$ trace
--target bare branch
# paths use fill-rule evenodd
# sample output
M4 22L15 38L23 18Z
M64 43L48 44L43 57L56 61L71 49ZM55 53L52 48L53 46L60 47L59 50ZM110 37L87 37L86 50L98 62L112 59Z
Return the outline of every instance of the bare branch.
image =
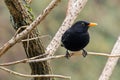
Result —
M81 10L82 10L87 1L88 0L78 0L73 4L74 5L70 7L74 7L69 9L72 9L68 12L70 13L67 13L66 17L63 22L61 26L56 34L48 46L45 52L45 53L49 53L49 55L47 56L49 56L53 55L59 46L61 42L61 37L64 32L69 28L70 28L70 27L73 23L76 18Z
M25 63L29 60L34 60L34 59L42 57L47 55L49 54L41 54L43 55L39 55L31 58L28 58L16 61L6 63L0 64L0 66L7 66L16 64L21 63Z
M24 37L36 27L47 15L57 4L57 3L61 1L59 0L53 0L46 8L33 22L23 31L20 33L15 36L17 37L12 37L12 39L11 39L0 48L0 56L2 56L8 49L14 45L20 40Z
M68 3L68 5L66 15L68 15L72 9L74 4L76 0L69 0Z
M62 58L67 56L65 55L60 55L56 56L52 56L44 58L32 60L25 61L28 62L38 62L45 61L53 59L57 59ZM92 52L88 52L88 55L95 55L99 56L112 57L120 57L120 55L111 55L104 53L98 53ZM79 52L77 53L70 53L71 57L74 56L76 56L81 55L79 56L83 55Z
M119 57L113 58L109 57L111 58L108 58L107 62L102 73L99 78L99 80L109 80L110 76L111 76L114 69L119 59ZM116 43L113 48L112 53L111 51L111 55L120 55L120 37L119 37Z
M0 69L5 71L11 74L13 74L19 76L28 78L39 77L49 77L54 78L52 77L56 78L69 79L70 79L72 78L68 76L58 75L52 75L54 74L50 75L32 75L22 74L11 70L4 67L1 67L0 65Z
M22 60L14 61L13 62L8 62L8 63L1 63L0 66L10 66L10 65L14 65L19 63L26 63L29 62L30 63L30 62L42 62L42 61L52 60L52 59L59 59L59 58L63 58L66 57L65 55L50 56L50 57L40 58L41 57L46 55L39 55L39 56L36 56L31 58L23 59ZM120 54L117 55L111 55L107 53L88 52L88 55L104 56L104 57L120 57ZM72 56L81 56L82 54L81 53L71 53L71 58ZM40 59L38 59L39 57ZM47 54L46 54L47 55Z
M47 35L44 35L36 37L33 38L21 40L22 42L27 41L29 41L41 38L41 39L45 37L50 37L51 39L51 36Z

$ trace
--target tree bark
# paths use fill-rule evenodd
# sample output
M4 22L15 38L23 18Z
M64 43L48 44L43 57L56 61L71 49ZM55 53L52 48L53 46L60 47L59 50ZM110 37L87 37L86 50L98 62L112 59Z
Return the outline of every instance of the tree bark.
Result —
M24 0L4 0L6 4L7 8L8 7L10 14L10 19L12 23L13 28L16 30L22 26L24 26L28 25L32 22L34 18L30 8L26 1ZM27 57L30 58L35 56L40 55L45 53L45 50L40 39L36 39L36 40L27 41L23 42L23 46L25 50ZM29 63L29 64L31 68L31 74L43 74L41 75L46 74L50 74L51 72L50 65L47 61L43 61L45 62ZM35 37L39 36L38 31L39 30L35 29L25 37L22 39L26 39ZM34 78L31 80L50 80L53 78ZM25 29L21 29L20 32L23 30Z

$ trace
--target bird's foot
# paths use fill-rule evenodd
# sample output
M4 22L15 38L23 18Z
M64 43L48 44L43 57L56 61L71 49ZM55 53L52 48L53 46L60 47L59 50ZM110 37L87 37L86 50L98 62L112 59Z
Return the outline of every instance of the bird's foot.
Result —
M65 57L68 59L72 56L70 54L67 49Z
M83 49L82 48L83 52L82 53L83 57L86 57L87 55L87 51Z

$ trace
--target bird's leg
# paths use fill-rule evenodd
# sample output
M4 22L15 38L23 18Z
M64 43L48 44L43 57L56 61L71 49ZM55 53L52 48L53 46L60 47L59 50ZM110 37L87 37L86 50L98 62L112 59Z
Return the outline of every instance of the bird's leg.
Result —
M68 58L72 56L70 54L67 49L65 57L68 59L70 59Z
M87 51L83 49L82 48L83 52L82 53L83 57L86 57L87 53Z

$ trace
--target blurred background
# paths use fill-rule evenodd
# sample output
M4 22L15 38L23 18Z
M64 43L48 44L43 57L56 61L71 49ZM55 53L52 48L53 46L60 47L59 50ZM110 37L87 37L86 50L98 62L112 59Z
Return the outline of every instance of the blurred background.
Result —
M120 26L119 28L120 22L120 4L119 6L120 1L118 0L88 0L88 1L85 7L81 12L77 18L76 21L81 20L85 20L98 23L98 26L95 27L90 29L89 30L91 38L91 40L89 44L86 48L87 51L101 52L110 53L119 35L120 31ZM72 58L68 60L63 58L54 60L52 60L51 64L53 71L54 74L58 74L67 75L72 77L72 80L97 80L99 77L104 67L107 60L107 57L99 56L88 55L86 58L81 57L83 56L72 57ZM39 30L42 35L49 35L52 37L53 37L59 28L63 21L65 17L67 5L67 1L69 0L61 0L61 2L47 17L38 27ZM3 0L0 0L0 33L1 31L0 38L0 46L4 46L2 45L7 42L15 33L15 31L11 25L9 18L10 15L8 10ZM8 62L22 59L27 57L26 56L24 50L21 43L18 43L8 51L7 52L7 53L0 58L0 63ZM30 5L33 10L33 12L36 18L40 13L41 13L44 8L48 5L51 0L33 0L31 4ZM30 74L30 68L28 64L19 64L15 65L7 67L8 68L16 71L19 72L27 74ZM19 77L0 70L0 80L30 80L27 78ZM120 75L119 77L120 71L120 63L119 61L110 79L111 80L120 80ZM56 53L56 55L61 54L65 54L66 49L60 47L59 48ZM43 43L46 42L45 47L47 46L51 39L47 38L43 38ZM62 80L60 79L55 79L58 80Z

